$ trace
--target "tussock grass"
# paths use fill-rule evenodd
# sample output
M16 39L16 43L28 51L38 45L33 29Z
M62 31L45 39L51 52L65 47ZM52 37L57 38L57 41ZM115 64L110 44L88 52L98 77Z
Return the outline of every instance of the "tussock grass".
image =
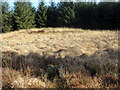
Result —
M118 70L118 55L120 52L118 44L118 31L103 31L92 31L88 30L86 31L81 29L67 28L38 28L40 29L21 30L13 32L2 34L0 34L1 37L2 35L2 65L3 71L2 75L3 79L3 88L7 89L14 88L108 88L106 87L114 88L119 87Z

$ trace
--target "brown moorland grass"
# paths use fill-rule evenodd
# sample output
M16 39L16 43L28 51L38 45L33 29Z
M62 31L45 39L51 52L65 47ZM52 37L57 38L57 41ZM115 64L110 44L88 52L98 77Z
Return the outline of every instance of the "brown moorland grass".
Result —
M118 56L120 49L119 51L118 38L118 31L114 30L111 31L107 30L101 30L103 31L95 30L88 30L69 28L35 28L37 29L21 30L7 33L1 34L0 35L2 38L2 63L3 73L2 72L3 81L2 79L3 87L8 89L11 88L105 88L109 87L110 88L114 88L119 87L118 70Z

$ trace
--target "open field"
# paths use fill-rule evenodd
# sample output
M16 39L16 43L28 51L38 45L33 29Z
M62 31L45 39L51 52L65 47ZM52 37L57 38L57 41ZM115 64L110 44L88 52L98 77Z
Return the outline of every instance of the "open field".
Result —
M1 34L0 35L2 38L2 67L3 71L2 75L3 79L3 87L6 88L61 88L95 88L112 87L114 88L119 87L118 72L118 54L120 50L117 49L119 49L118 42L118 31L112 30L114 31L104 30L101 31L97 30L86 30L70 28L38 28L40 29L35 28L37 29L25 30L21 30L7 33Z

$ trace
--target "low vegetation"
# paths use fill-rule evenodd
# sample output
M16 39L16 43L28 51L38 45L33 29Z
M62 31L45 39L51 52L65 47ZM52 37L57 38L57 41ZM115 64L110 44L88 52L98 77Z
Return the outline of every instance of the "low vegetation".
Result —
M120 52L118 44L118 31L112 30L113 31L105 30L101 31L97 30L89 31L91 30L86 30L70 28L42 28L36 29L38 28L34 29L26 30L22 30L1 34L0 35L1 37L2 35L2 77L3 89L18 88L116 88L120 87L119 85L118 68L118 55Z

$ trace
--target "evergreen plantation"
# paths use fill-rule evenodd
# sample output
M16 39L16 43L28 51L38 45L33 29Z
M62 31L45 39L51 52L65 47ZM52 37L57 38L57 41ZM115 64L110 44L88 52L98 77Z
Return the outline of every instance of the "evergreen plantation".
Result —
M37 27L37 28L44 27L71 27L87 29L120 29L120 2L102 2L98 3L88 2L61 2L56 5L54 2L53 3L52 1L50 6L46 6L44 2L40 2L38 8L36 9L33 7L32 6L30 2L15 2L14 5L15 5L14 9L10 11L9 9L9 5L6 1L5 3L2 3L2 32L7 32L22 29L34 28Z

